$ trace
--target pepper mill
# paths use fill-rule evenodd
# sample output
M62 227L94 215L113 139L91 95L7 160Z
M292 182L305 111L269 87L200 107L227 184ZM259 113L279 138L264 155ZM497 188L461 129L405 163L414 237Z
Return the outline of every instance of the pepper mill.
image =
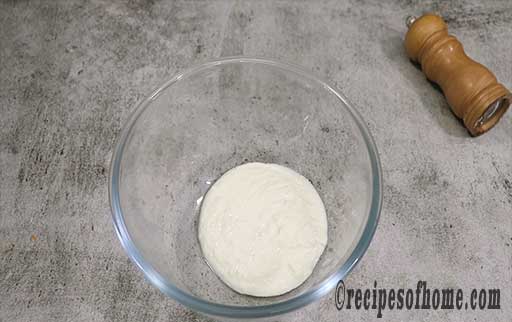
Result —
M408 31L405 38L405 47L408 55L411 60L420 64L423 71L427 78L440 86L452 110L457 117L463 120L465 126L474 137L484 133L493 127L507 110L512 100L512 95L502 84L498 83L494 74L482 65L468 57L465 53L462 45L455 37L448 35L447 26L441 17L431 14L426 14L418 18L409 16L406 21Z

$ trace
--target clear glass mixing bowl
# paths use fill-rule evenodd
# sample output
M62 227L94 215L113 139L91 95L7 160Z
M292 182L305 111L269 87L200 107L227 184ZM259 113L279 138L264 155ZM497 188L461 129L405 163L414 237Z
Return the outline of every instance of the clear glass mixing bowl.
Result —
M295 66L257 58L233 57L206 63L177 75L163 85L138 106L124 128L114 152L110 173L110 200L116 232L128 255L154 285L170 297L194 310L209 315L234 318L256 318L282 314L303 307L328 293L359 261L369 245L377 225L382 199L380 163L374 142L362 118L341 94L323 81ZM313 273L303 285L288 293L272 298L257 298L236 293L219 279L203 259L197 235L199 209L202 198L216 178L237 165L255 161L281 164L293 169L311 180L324 202L328 216L328 244Z

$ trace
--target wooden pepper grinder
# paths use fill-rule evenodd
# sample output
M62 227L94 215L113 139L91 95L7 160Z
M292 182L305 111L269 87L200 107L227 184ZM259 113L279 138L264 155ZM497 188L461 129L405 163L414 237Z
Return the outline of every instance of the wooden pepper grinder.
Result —
M474 137L484 133L493 127L507 110L512 100L512 95L502 84L498 83L494 74L485 67L468 57L465 53L462 45L455 37L448 35L447 26L441 17L431 14L427 14L417 18L408 16L406 23L408 30L405 40L405 45L408 56L412 61L420 63L423 71L428 79L440 85L450 106L456 116L463 120L466 127Z

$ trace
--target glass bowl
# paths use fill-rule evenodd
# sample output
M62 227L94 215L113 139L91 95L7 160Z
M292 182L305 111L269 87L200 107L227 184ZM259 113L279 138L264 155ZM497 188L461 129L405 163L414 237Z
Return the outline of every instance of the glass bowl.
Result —
M194 310L207 315L237 319L267 317L285 313L301 308L325 295L349 272L365 253L377 226L382 196L380 163L374 142L362 118L340 93L323 81L296 66L258 58L232 57L206 63L177 75L160 87L137 107L123 129L114 152L110 172L110 200L116 232L128 255L152 284L170 297ZM322 198L328 215L328 243L312 274L301 286L281 296L261 298L238 294L224 284L208 266L202 255L197 235L198 221L201 200L213 182L227 170L247 162L277 163L288 167L310 179Z

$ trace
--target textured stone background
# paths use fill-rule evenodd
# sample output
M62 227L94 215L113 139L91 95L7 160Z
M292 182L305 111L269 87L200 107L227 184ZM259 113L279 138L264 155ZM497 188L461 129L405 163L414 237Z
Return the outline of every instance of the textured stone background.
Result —
M512 321L512 112L507 115L493 131L479 138L470 138L459 122L453 117L443 97L408 60L403 51L404 17L433 9L445 15L452 32L464 43L467 53L493 70L504 85L512 88L512 3L508 1L387 1L250 1L70 1L0 1L0 321L205 321L202 317L171 301L146 282L140 272L128 260L114 234L107 197L107 174L113 145L121 126L136 103L170 76L184 68L217 57L231 55L259 55L296 63L331 81L358 107L375 137L380 152L384 179L384 203L379 228L366 256L346 280L347 287L372 288L374 279L383 287L414 287L418 279L426 279L431 287L501 287L501 311L386 311L382 320L423 321ZM332 295L296 314L297 321L375 320L376 311L336 311Z

